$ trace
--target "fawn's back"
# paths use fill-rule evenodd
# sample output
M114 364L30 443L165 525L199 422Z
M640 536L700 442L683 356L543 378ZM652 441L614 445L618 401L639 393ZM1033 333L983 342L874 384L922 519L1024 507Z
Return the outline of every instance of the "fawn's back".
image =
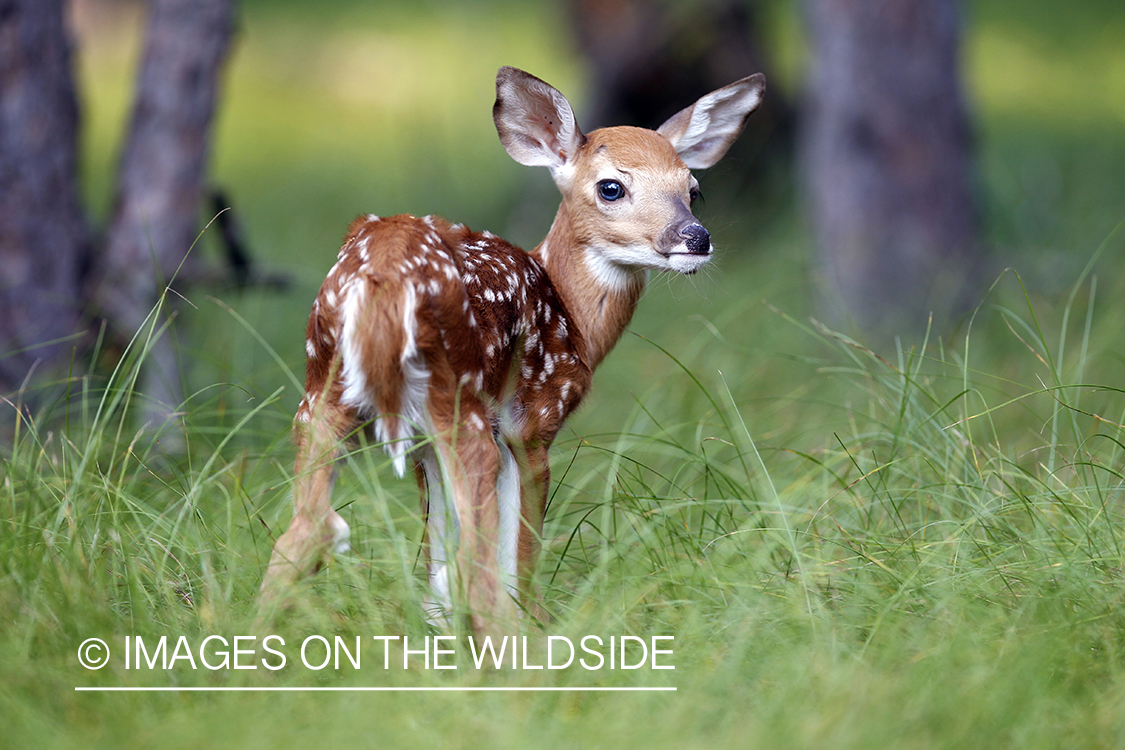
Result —
M475 232L437 217L402 215L386 218L369 215L353 221L336 262L321 287L307 325L307 392L298 409L297 421L309 423L319 395L326 392L353 428L373 420L374 435L395 458L396 471L401 477L414 435L433 430L431 411L459 409L458 419L471 428L516 436L533 432L549 443L589 387L592 371L582 358L582 332L573 324L546 271L535 257L488 232Z

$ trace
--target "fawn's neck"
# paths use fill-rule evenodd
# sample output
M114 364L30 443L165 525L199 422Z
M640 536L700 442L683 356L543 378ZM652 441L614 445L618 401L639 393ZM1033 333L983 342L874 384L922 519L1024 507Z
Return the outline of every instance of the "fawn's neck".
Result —
M585 344L584 361L591 370L595 369L613 347L630 321L645 287L648 271L607 266L608 261L597 262L598 256L578 238L564 200L546 237L531 253L544 267L570 315L572 323L580 329Z

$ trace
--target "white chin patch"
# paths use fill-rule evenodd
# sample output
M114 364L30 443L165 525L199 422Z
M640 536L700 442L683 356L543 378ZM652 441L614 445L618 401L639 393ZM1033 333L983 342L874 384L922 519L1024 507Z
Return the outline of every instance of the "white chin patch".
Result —
M676 251L665 256L668 264L668 269L683 274L693 274L710 260L711 253L705 254L689 253L684 245L676 248Z
M688 252L686 245L682 243L666 256L657 252L651 246L639 245L619 247L602 247L587 253L586 258L588 266L598 280L603 284L612 288L621 288L632 281L639 270L673 271L683 274L692 274L710 259L710 253L705 255Z

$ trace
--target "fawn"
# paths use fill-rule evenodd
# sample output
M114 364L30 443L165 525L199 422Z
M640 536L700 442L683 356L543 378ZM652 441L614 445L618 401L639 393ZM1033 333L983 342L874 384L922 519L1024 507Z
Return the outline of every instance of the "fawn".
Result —
M521 70L505 66L498 71L493 117L502 145L522 165L548 167L563 199L546 238L529 254L488 232L478 232L433 216L358 217L351 225L335 264L319 291L307 325L307 389L296 415L295 517L277 542L262 586L262 607L272 604L293 581L320 568L333 550L346 551L349 527L330 503L340 443L363 428L384 446L401 477L410 458L423 498L432 614L442 619L458 601L468 609L470 629L480 633L511 626L517 619L516 596L533 615L540 616L533 578L549 481L548 450L564 421L585 397L594 371L628 325L652 269L692 274L712 256L710 236L690 212L699 186L689 170L711 167L723 156L764 94L765 76L755 74L704 96L654 130L615 126L582 134L566 97L545 82Z

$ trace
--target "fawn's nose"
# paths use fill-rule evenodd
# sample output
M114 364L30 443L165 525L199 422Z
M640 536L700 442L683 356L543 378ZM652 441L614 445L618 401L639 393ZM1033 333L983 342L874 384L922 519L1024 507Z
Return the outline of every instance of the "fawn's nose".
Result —
M685 239L685 244L690 254L708 255L711 250L710 236L706 229L701 225L697 223L693 223L681 228L680 233Z

